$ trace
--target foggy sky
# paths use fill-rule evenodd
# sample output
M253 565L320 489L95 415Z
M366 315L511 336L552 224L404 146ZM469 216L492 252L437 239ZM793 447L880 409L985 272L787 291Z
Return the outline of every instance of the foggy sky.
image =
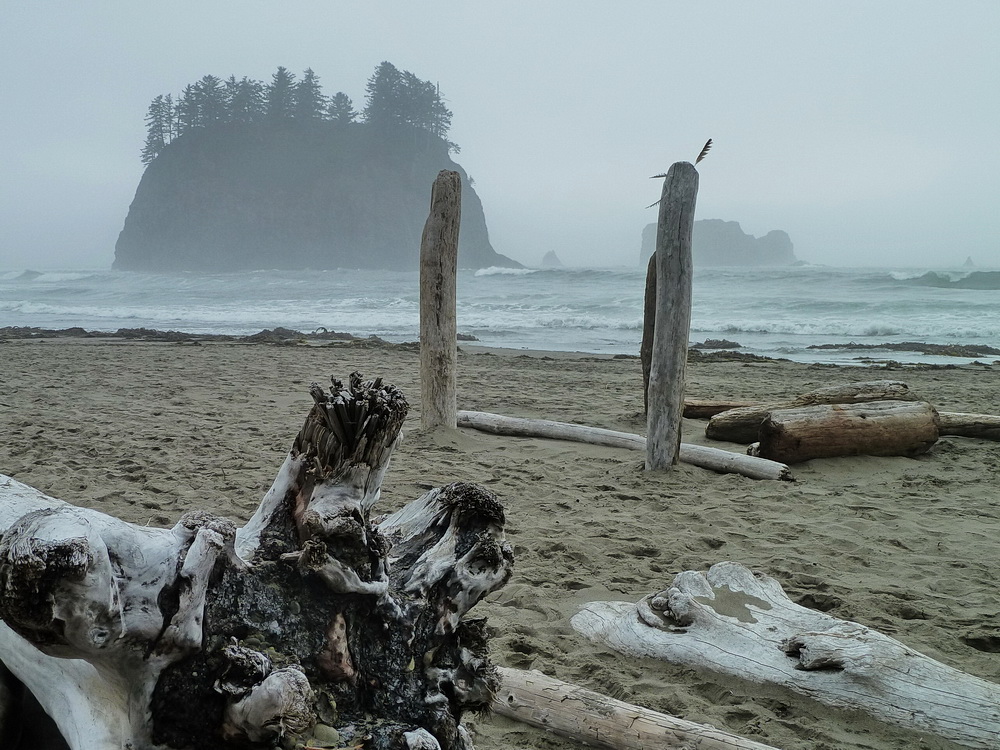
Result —
M971 256L979 267L1000 267L1000 50L1000 2L902 0L820 3L758 1L708 2L464 1L290 2L177 0L170 4L37 0L31 3L5 2L0 11L0 60L4 74L0 112L0 269L110 267L116 240L142 172L143 117L153 96L177 92L206 74L269 79L276 66L316 71L327 95L343 89L362 109L365 81L383 59L439 85L454 114L451 139L463 147L456 159L475 180L496 250L532 266L550 249L571 265L637 265L642 227L654 220L660 182L648 179L677 160L693 160L709 136L716 145L701 165L697 217L735 220L757 236L775 228L789 231L801 260L839 265L956 266Z

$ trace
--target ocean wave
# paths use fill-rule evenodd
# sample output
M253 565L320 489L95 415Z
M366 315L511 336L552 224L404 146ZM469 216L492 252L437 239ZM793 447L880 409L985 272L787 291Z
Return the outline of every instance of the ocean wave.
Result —
M475 270L474 277L497 276L495 275L508 276L523 276L537 273L538 269L517 268L497 267L496 266Z

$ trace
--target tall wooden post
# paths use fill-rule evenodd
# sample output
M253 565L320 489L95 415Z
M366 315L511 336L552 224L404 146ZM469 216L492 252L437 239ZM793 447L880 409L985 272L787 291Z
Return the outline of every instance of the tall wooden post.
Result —
M430 212L423 231L420 252L420 365L421 387L421 425L426 429L443 426L456 429L457 423L456 371L457 365L456 279L461 207L461 180L458 172L442 170L433 183Z
M670 167L664 182L660 204L656 242L656 310L647 399L647 470L668 469L677 463L681 439L684 391L684 379L690 328L691 307L692 261L691 249L695 207L699 181L697 169L689 162L677 162Z

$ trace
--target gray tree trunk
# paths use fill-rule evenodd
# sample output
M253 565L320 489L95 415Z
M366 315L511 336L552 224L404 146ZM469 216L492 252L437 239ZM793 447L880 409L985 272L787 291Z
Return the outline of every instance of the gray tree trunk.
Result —
M421 424L426 429L441 427L455 428L457 407L456 384L457 353L456 282L458 248L461 211L461 180L458 172L442 170L433 183L430 212L423 231L420 253L420 362L421 384Z
M656 311L648 390L646 470L671 469L677 463L681 437L685 369L690 328L692 267L691 243L698 186L698 172L689 162L677 162L670 167L664 182L660 204L656 244Z

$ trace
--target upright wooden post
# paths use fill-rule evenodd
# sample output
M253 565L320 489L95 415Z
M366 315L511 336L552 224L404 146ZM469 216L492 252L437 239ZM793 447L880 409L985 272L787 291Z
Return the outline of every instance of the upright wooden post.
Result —
M646 282L644 298L644 307L643 326L640 355L643 378L644 413L648 415L649 411L648 393L655 323L656 305L656 263L657 255L654 248L654 252L650 257L647 268Z
M677 162L670 167L664 182L660 204L656 242L656 310L647 399L647 470L668 469L678 462L683 411L684 378L690 328L692 268L691 244L698 185L698 171L689 162Z
M458 172L442 170L433 183L430 212L423 231L420 253L420 364L421 386L421 424L425 430L442 426L453 428L457 426L456 368L457 364L456 279L461 207L461 180Z

